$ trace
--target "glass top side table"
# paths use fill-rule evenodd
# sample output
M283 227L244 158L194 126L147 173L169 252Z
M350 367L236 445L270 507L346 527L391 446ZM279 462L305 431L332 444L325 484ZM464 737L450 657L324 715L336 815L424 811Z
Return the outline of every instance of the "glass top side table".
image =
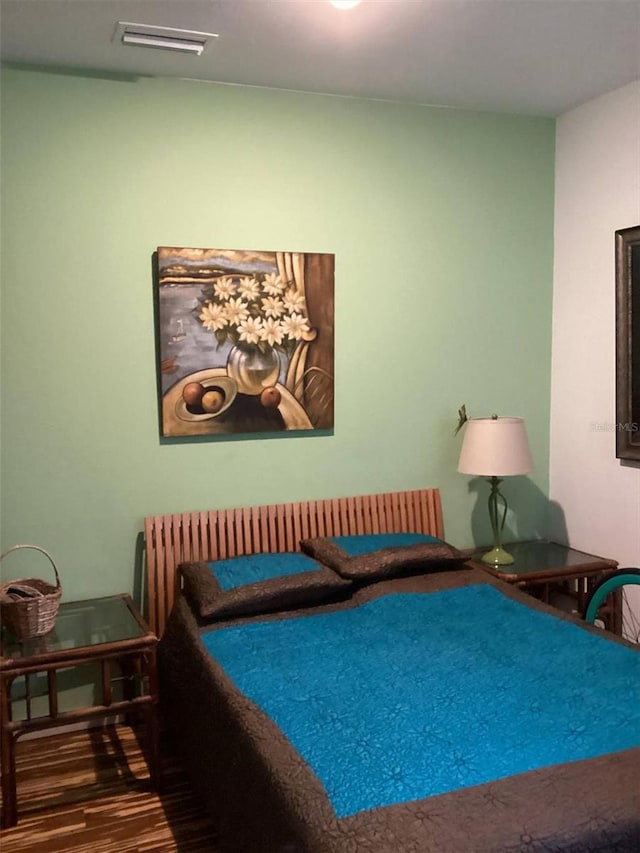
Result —
M43 636L17 641L4 626L0 635L0 659L16 660L49 657L81 651L91 647L144 639L151 635L139 616L129 596L113 596L74 602L63 602L60 606L53 630Z
M0 727L2 806L2 827L15 826L18 816L16 781L16 741L22 734L93 720L122 715L140 717L144 725L150 781L156 788L159 782L159 750L157 711L158 695L156 654L157 638L148 628L128 594L61 604L53 630L44 636L19 641L4 628L0 633ZM66 711L58 710L58 670L85 665L96 665L98 669L97 695L92 704ZM36 676L38 684L44 684L45 694L32 694L31 678ZM18 701L25 711L18 719L14 718L14 706ZM40 700L46 698L45 711Z
M514 556L514 564L500 566L481 562L480 557L488 548L474 550L472 558L475 563L496 577L511 583L529 583L535 580L564 579L574 577L583 577L593 574L600 574L604 571L613 571L618 565L616 561L584 552L562 544L546 540L530 540L505 544L505 548Z
M598 556L558 543L546 540L531 540L504 544L505 548L514 558L513 565L499 566L482 562L480 558L489 548L475 549L469 553L473 566L481 569L494 577L520 588L527 593L548 604L556 604L556 593L568 597L572 602L571 609L583 616L590 594L600 580L617 569L618 563L614 560ZM615 595L602 612L606 628L614 633L622 634L621 601Z

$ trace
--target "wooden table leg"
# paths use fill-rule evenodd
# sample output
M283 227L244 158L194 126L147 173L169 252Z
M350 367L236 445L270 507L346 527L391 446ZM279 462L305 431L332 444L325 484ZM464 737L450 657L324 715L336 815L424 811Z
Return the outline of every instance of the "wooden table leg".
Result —
M1 824L3 828L14 826L17 822L16 760L15 759L16 737L9 727L11 717L10 712L9 696L13 679L2 678L0 689L0 726L1 730L0 741L1 763L2 817Z
M145 709L146 729L148 744L150 778L155 788L159 790L161 786L161 780L159 746L158 692L157 664L156 645L146 652L143 657L143 664L146 670L147 682L147 689L152 701Z

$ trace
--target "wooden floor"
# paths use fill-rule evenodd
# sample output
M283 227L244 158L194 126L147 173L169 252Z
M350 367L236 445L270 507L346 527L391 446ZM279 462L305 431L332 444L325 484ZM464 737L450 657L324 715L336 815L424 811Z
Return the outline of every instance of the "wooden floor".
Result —
M187 779L166 736L162 741L163 790L159 795L149 789L147 767L134 734L126 725L76 733L59 734L44 738L18 741L17 777L19 820L17 826L0 832L0 850L4 853L125 853L216 853L214 829L192 796Z

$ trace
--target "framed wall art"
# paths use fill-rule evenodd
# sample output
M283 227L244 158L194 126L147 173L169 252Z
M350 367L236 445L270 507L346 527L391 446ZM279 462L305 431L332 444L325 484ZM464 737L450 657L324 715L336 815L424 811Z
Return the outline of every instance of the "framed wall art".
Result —
M640 461L640 226L616 230L616 361L616 456L621 459Z
M332 430L334 418L334 255L330 254L200 248L158 247L156 254L157 328L162 436L216 436L312 430Z

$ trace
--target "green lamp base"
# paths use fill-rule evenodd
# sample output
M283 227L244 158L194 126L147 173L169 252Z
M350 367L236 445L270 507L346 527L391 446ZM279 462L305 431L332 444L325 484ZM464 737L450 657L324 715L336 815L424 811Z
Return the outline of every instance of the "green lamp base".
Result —
M509 565L514 563L514 558L507 552L503 548L496 546L481 557L481 561L489 564L498 565Z

